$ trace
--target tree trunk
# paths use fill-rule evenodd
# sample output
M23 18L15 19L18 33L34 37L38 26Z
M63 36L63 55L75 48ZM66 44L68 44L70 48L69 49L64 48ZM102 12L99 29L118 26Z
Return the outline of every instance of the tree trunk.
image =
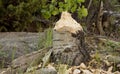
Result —
M86 48L85 47L84 36L84 32L80 31L76 33L78 34L71 34L66 32L62 33L59 33L55 31L53 33L53 53L51 59L51 61L59 64L61 63L63 64L74 65L78 65L83 62L87 62L89 59L90 58L89 53L88 53Z
M100 0L99 11L97 19L97 27L99 31L100 35L104 35L104 30L103 29L102 22L103 10L103 2L104 1Z

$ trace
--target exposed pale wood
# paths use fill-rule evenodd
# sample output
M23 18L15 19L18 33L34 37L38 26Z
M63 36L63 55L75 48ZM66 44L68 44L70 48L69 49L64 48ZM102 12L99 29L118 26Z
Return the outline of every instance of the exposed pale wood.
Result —
M81 25L72 18L71 14L66 11L64 12L62 12L61 17L56 23L54 29L55 30L58 32L63 32L76 33L79 29L79 31L83 31L83 29Z

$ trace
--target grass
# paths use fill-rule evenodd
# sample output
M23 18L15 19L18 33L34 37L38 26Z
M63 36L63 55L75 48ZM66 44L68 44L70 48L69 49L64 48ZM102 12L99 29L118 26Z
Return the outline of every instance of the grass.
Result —
M52 35L53 31L52 33L52 28L50 28L46 30L45 37L45 46L43 47L47 48L52 46L52 41L53 33Z
M7 55L4 51L0 51L0 68L4 68L5 63L5 59L7 56Z
M46 29L44 34L46 35L40 36L39 35L38 43L38 47L37 48L38 50L42 48L47 48L52 47L52 39L53 35L52 28L48 28L47 31ZM34 63L36 66L40 60L41 59L37 59L35 63L34 61ZM35 70L31 71L34 72L31 74L34 74ZM32 67L31 63L29 67L31 67L32 69ZM42 34L38 34L40 35ZM44 54L44 53L43 52L43 54ZM37 61L38 61L38 62L37 63Z
M47 28L49 29L45 30L45 35L39 37L38 44L38 49L51 47L52 45L52 36L53 38L52 34L53 36L52 28Z
M12 58L11 56L12 60L11 58L12 62L15 58L15 54L16 50L15 46L12 51Z

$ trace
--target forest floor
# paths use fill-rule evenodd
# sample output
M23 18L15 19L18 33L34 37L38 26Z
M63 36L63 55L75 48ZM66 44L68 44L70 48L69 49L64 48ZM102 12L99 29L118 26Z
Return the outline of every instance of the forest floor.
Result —
M118 40L110 38L99 36L86 36L85 39L86 44L91 57L91 60L90 61L86 63L82 63L78 66L70 66L66 64L55 64L50 62L46 62L48 63L44 66L44 69L42 66L42 62L40 62L33 66L27 66L28 67L22 69L25 69L24 72L18 69L25 66L19 66L17 70L15 70L17 74L36 74L41 74L42 71L42 74L46 74L50 73L55 74L59 73L60 74L120 74L120 42L118 41L119 39ZM10 73L11 71L11 67L0 69L0 74L15 74L14 72ZM16 58L19 59L16 63L20 63L20 60L23 64L23 62L27 62L30 65L29 61L30 62L29 60L25 61L22 61L24 59L26 59L26 55L28 56L29 55L28 54L26 54L24 55L23 55L22 59ZM44 53L47 51L43 51L37 50L38 51L34 51L30 53L28 53L31 54L32 53L33 59L36 55L37 54L33 54L39 52ZM13 68L12 70L16 69L17 68ZM3 34L4 36L5 38L5 34ZM25 32L24 36L26 34ZM17 60L16 59L14 60L13 61ZM34 33L33 35L35 35ZM41 57L40 59L42 59ZM38 37L38 34L37 35ZM30 55L29 56L32 56Z

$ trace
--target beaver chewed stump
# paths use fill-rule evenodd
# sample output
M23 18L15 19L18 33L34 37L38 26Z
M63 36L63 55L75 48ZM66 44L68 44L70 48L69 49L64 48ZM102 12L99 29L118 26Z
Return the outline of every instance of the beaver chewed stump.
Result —
M74 65L78 65L83 62L84 62L84 63L88 61L90 57L89 52L88 54L86 47L85 49L84 33L81 25L78 23L72 18L70 13L66 12L62 12L60 20L57 22L56 22L53 33L53 55L52 53L51 61L59 64L61 63L65 64Z

